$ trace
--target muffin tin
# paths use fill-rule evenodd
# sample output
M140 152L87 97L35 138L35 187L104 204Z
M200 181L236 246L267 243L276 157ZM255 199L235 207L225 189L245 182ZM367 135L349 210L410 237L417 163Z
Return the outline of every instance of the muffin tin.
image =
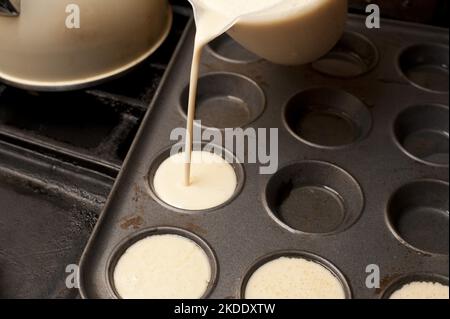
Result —
M204 127L215 127L223 131L227 127L279 128L279 171L272 175L260 175L258 164L235 164L239 181L236 196L222 206L206 211L185 211L173 208L159 200L152 190L152 175L160 162L168 156L168 149L176 142L169 139L172 129L185 127L185 111L195 27L190 23L154 102L147 115L94 233L84 253L81 264L81 295L86 298L116 298L110 279L116 255L138 239L158 233L183 233L207 249L214 272L208 298L242 298L248 278L260 263L282 256L299 256L323 264L341 280L349 298L383 298L409 278L417 280L433 278L448 282L449 257L448 136L448 30L384 20L380 30L365 28L365 17L351 15L342 39L327 56L309 66L290 67L274 65L249 53L226 35L216 40L205 50L202 61L197 118L201 120ZM366 287L368 265L379 265L382 285L378 289Z

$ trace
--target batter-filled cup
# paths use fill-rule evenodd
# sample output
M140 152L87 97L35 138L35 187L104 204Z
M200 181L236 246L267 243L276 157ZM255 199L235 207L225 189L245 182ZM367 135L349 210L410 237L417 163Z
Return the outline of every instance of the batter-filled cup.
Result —
M124 251L118 258L113 270L112 277L113 286L117 297L125 299L200 299L206 295L213 280L213 268L210 261L210 257L201 246L189 238L176 234L167 233L150 235L135 242Z
M345 299L349 297L348 289L346 289L341 278L327 267L320 263L308 258L300 256L281 256L281 257L267 261L253 272L246 283L243 292L245 299Z
M205 151L193 151L191 161L191 184L185 185L184 181L185 153L180 153L173 155L166 159L160 164L155 173L152 182L154 191L157 197L165 203L175 208L192 211L208 210L220 206L228 201L235 195L238 185L238 177L234 167L219 155Z

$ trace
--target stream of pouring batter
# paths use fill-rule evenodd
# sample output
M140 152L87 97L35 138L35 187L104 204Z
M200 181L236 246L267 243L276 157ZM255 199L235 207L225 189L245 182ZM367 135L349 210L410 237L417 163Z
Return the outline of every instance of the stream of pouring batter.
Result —
M189 99L188 106L186 135L185 156L185 173L184 184L188 187L191 183L191 168L193 141L193 130L195 115L197 91L201 58L203 48L211 41L228 31L241 17L256 13L274 6L284 0L189 0L194 9L197 30L195 38L194 48L190 79Z

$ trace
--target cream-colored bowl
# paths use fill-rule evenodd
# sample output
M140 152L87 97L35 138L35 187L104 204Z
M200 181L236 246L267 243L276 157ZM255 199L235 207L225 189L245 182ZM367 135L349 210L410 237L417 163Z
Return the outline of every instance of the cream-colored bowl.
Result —
M0 80L19 87L36 90L67 90L88 86L122 73L145 59L159 47L169 32L172 20L172 13L168 0L9 0L12 8L16 7L20 13L14 15L8 10L0 8ZM80 9L80 28L71 28L70 16L73 12L74 4Z

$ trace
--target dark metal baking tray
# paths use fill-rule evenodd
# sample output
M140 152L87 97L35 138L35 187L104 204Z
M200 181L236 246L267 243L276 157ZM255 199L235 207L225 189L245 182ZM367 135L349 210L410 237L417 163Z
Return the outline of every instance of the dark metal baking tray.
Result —
M245 182L238 196L228 204L215 210L202 212L181 211L162 204L152 194L149 177L160 155L173 144L168 137L173 128L186 126L183 110L192 54L194 27L191 23L173 60L157 96L148 112L94 233L83 255L81 266L81 295L86 298L116 298L110 283L112 264L124 247L123 242L130 243L147 231L149 235L173 227L198 236L211 248L217 263L217 273L209 298L241 298L244 284L252 270L263 261L280 255L298 252L324 263L332 270L339 270L345 278L353 298L381 298L385 292L408 279L432 278L448 283L448 193L448 145L448 30L383 20L381 29L366 29L365 17L351 16L344 37L327 57L312 65L297 67L277 66L252 56L226 36L214 41L204 53L199 92L200 97L215 94L238 97L232 101L248 101L247 112L230 114L225 107L210 109L199 106L198 117L215 126L230 125L279 129L279 172L273 176L259 175L257 165L242 164ZM286 189L304 185L327 186L336 192L342 216L327 215L330 211L319 209L317 217L284 215L279 203ZM372 290L366 287L367 265L377 264L381 271L381 288ZM295 201L290 205L300 205L304 201ZM325 207L337 207L325 201Z

